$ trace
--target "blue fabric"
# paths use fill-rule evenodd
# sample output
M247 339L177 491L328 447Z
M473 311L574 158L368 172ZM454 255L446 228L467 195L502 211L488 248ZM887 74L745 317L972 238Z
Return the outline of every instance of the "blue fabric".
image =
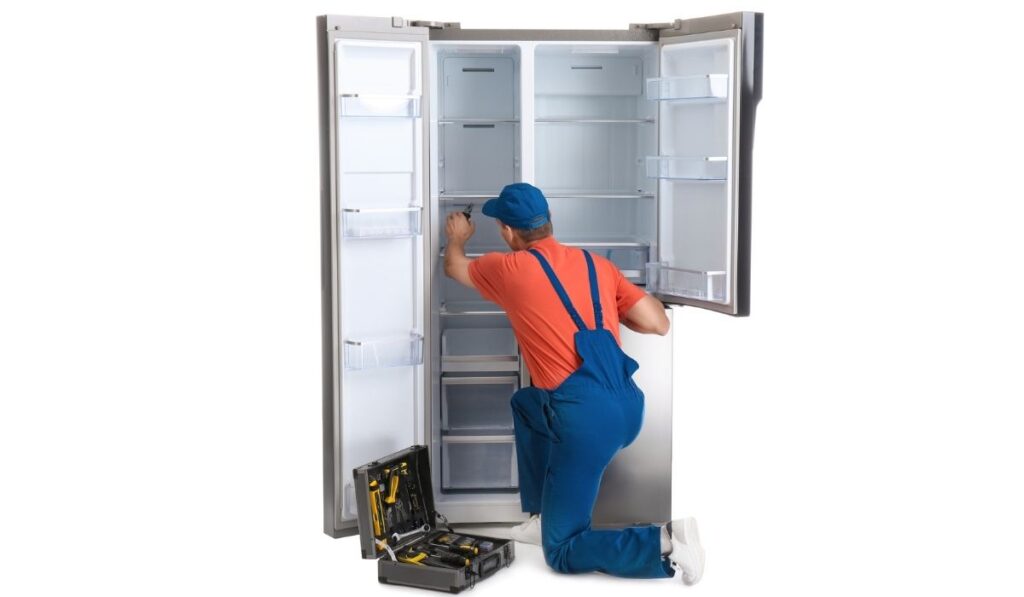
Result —
M632 443L640 432L644 414L644 395L631 378L639 365L621 350L610 331L602 327L595 269L590 255L586 254L597 329L587 329L549 265L539 252L531 249L579 330L574 336L575 348L582 361L581 366L556 388L551 391L532 386L520 389L512 397L521 503L524 512L541 512L542 545L546 561L553 569L564 573L603 572L611 575L634 578L663 578L675 576L667 557L661 555L660 526L649 525L610 530L591 529L591 516L604 471L617 452Z
M514 183L505 186L498 197L490 199L484 203L482 211L485 215L496 218L505 224L519 229L531 229L539 227L551 221L548 203L542 192L536 187L527 183Z

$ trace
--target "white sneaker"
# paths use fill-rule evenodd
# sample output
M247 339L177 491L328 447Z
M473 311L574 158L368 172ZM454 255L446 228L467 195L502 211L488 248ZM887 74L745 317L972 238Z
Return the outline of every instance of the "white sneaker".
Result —
M672 546L672 550L668 555L672 563L681 570L684 584L691 585L695 584L701 579L705 564L705 553L700 543L696 520L690 517L674 520L668 525Z
M529 519L518 525L510 529L510 535L512 539L518 542L536 545L541 545L541 538L540 515L531 515Z

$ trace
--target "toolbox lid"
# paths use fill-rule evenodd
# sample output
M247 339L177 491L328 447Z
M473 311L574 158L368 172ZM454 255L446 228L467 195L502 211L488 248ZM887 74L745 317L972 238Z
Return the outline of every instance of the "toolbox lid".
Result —
M353 472L361 550L365 560L387 555L387 549L379 545L377 540L386 540L391 550L396 550L416 540L425 533L415 531L427 524L433 531L436 527L437 514L435 510L428 451L427 446L414 445L356 468ZM397 540L393 537L396 532L401 537Z

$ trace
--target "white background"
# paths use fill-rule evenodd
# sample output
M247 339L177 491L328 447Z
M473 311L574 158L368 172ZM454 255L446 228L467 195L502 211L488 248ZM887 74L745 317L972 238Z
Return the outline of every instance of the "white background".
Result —
M545 568L538 548L520 546L516 565L473 590L483 596L552 591L820 595L1021 595L1024 547L1021 346L1022 99L1019 90L1021 16L1010 2L942 7L935 3L629 2L374 2L179 2L6 3L0 22L0 583L1 594L417 594L377 585L374 563L360 560L355 539L333 540L322 534L318 165L315 14L332 13L452 20L478 28L607 28L741 10L765 11L764 92L757 119L754 187L752 316L738 320L688 307L677 314L684 395L676 406L674 513L697 515L708 554L706 578L690 590L673 581L627 581L598 575L560 576Z

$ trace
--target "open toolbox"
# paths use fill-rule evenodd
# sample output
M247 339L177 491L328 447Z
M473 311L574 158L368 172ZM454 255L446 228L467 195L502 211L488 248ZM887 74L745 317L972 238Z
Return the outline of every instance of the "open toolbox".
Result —
M417 587L458 593L510 565L514 559L514 542L510 540L458 533L449 526L446 519L435 511L427 446L414 445L352 470L355 482L359 535L363 559L378 559L378 582Z

